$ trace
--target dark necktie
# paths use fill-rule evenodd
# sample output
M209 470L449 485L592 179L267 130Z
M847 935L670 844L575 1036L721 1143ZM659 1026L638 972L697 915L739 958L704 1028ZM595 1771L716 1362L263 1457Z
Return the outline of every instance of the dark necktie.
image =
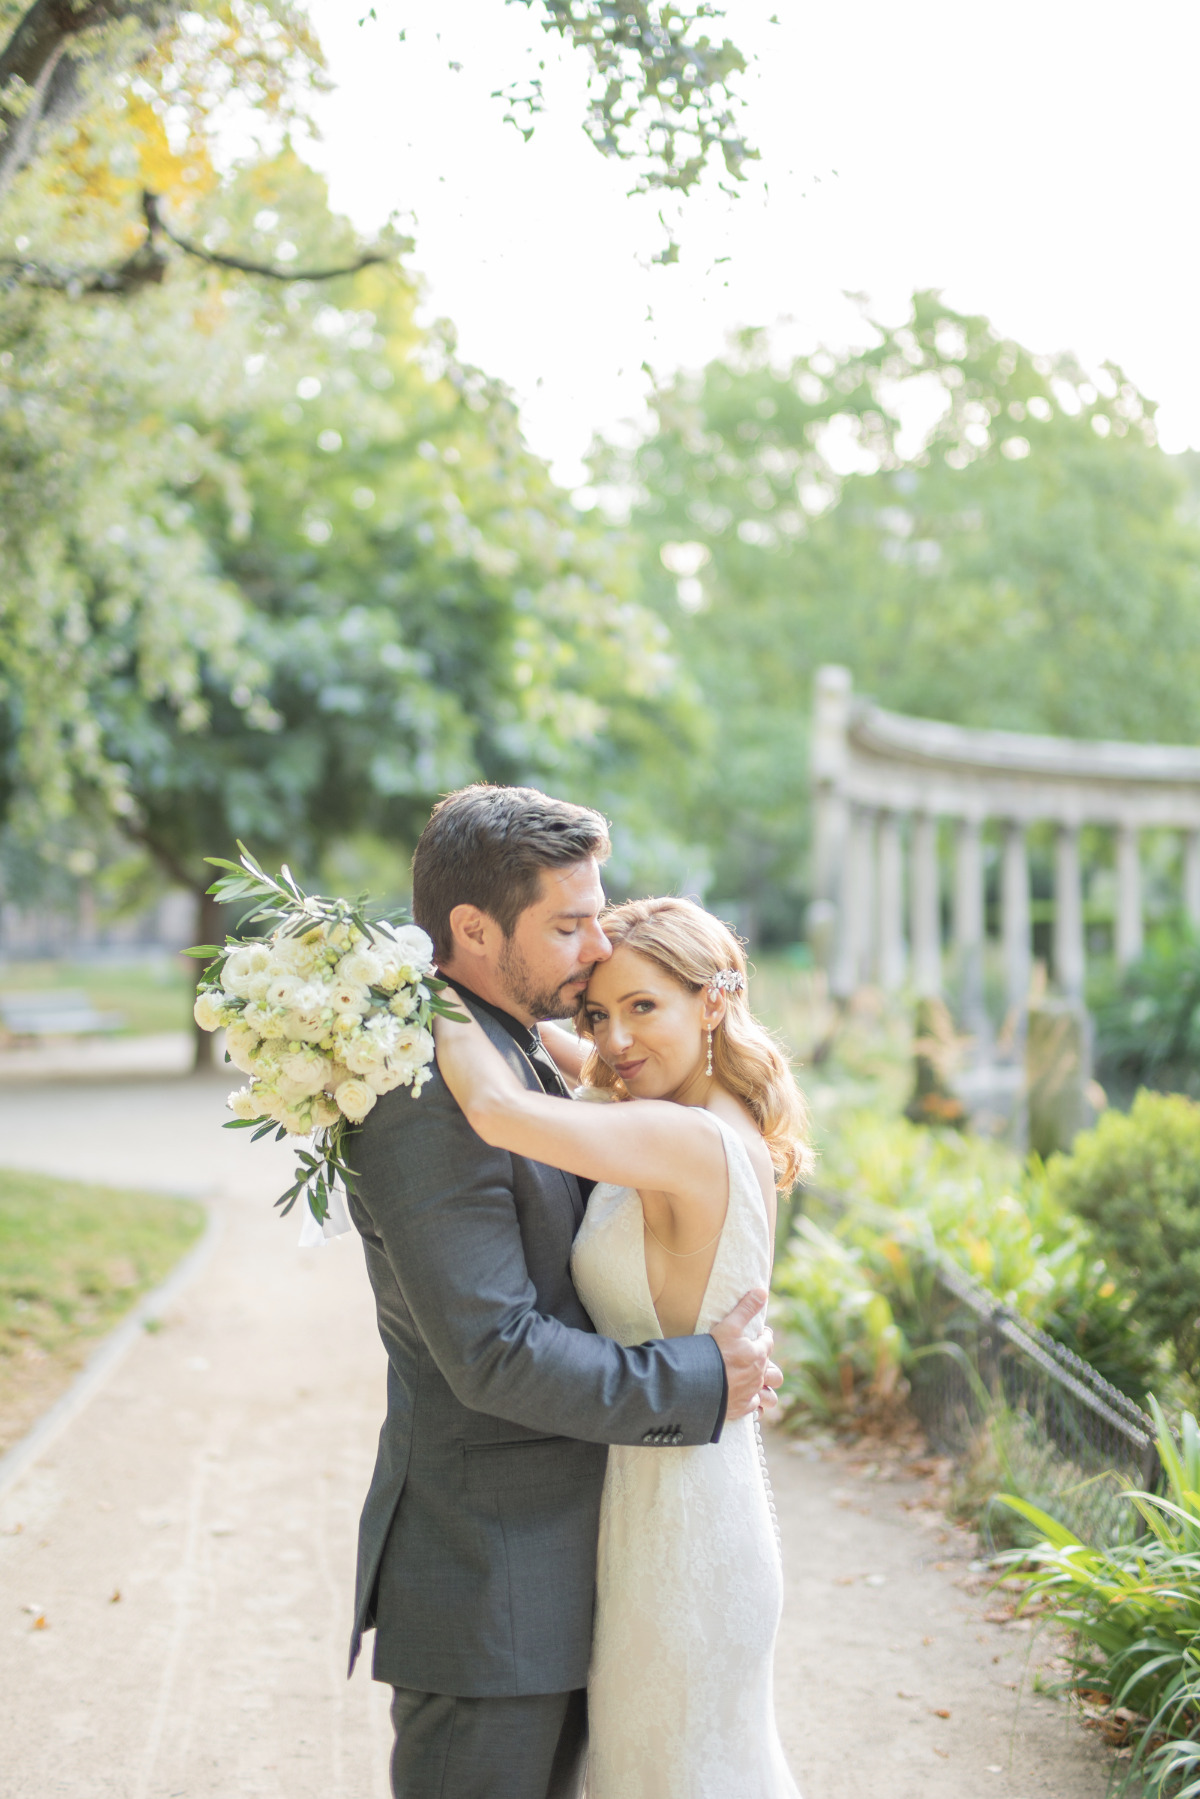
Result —
M533 1044L526 1052L544 1091L551 1096L566 1098L570 1097L568 1089L552 1059L539 1039L535 1038Z

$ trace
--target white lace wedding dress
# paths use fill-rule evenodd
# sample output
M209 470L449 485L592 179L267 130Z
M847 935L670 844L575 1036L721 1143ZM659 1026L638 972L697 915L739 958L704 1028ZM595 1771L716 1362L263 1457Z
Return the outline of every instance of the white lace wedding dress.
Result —
M596 1622L589 1685L588 1799L800 1799L777 1739L771 1669L783 1591L778 1538L760 1439L751 1417L726 1425L718 1445L695 1447L610 1447L601 1513ZM599 1332L629 1346L662 1336L646 1274L642 1208L635 1190L601 1183L593 1191L571 1256L574 1283ZM753 1287L769 1284L770 1232L760 1184L737 1132L719 1121L729 1170L729 1205L695 1332L706 1332Z

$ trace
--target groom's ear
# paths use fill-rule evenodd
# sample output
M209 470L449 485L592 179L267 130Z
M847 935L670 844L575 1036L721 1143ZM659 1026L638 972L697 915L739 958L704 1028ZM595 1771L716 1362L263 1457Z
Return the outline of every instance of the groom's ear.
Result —
M492 960L497 953L502 934L496 920L480 908L472 904L463 903L452 908L449 915L449 925L454 944L455 957L460 956L474 960Z

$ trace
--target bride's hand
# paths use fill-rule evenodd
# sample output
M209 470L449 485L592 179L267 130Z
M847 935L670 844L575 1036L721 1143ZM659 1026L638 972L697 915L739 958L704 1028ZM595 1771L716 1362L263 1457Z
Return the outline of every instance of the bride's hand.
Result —
M462 1021L435 1014L432 1023L437 1065L444 1081L463 1112L470 1118L473 1109L485 1104L503 1104L521 1091L521 1087L479 1024L463 1005L455 991L447 985L438 996L464 1014Z

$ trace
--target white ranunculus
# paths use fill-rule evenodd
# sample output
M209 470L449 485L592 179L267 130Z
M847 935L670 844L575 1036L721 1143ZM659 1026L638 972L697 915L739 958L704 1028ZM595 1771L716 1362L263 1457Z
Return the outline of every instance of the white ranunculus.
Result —
M283 1076L302 1092L309 1095L317 1093L325 1086L333 1067L329 1059L310 1050L303 1050L283 1057L281 1061L281 1069Z
M248 999L254 996L251 991L251 984L268 969L269 953L266 944L253 944L234 950L227 958L222 968L221 981L225 992L237 998Z
M293 1079L282 1070L273 1082L274 1089L290 1111L298 1109L312 1096L313 1089L305 1081Z
M242 1020L228 1026L226 1034L225 1046L232 1064L244 1073L252 1073L255 1068L255 1052L259 1045L260 1040L256 1032Z
M376 1104L376 1095L363 1079L351 1078L341 1083L335 1091L334 1097L339 1108L343 1115L352 1122L360 1122Z
M263 1002L266 998L272 977L268 967L252 976L247 983L247 992L246 996L248 1000Z
M227 1100L228 1109L239 1119L253 1119L264 1115L262 1098L248 1085L230 1094Z
M378 983L383 973L383 958L372 949L360 944L343 957L337 967L335 979L340 982L348 981L354 984L369 987Z
M194 1019L201 1029L210 1032L219 1029L225 1019L225 1011L220 1002L220 993L213 991L202 991L197 996L193 1010Z

